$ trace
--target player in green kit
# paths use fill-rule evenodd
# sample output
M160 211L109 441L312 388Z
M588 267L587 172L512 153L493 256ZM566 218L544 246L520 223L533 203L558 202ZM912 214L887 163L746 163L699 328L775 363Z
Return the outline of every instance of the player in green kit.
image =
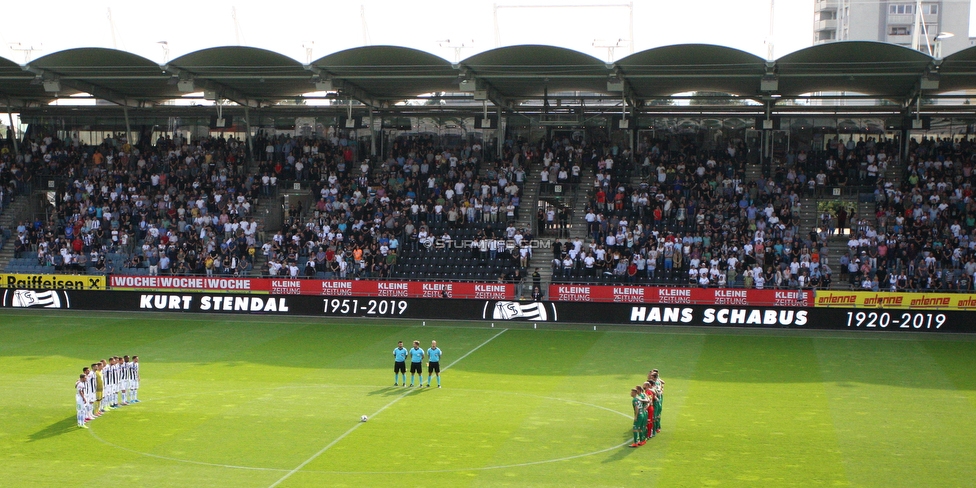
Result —
M648 381L652 384L655 395L653 404L654 410L653 425L655 434L661 432L661 413L663 402L663 390L664 380L660 379L658 370L653 368L648 377Z
M639 388L634 388L631 390L632 404L634 410L633 433L633 442L629 447L638 447L642 445L646 442L647 412L644 403L645 396L641 393Z
M638 393L638 397L641 401L641 406L643 409L643 417L644 422L642 430L642 435L643 439L638 443L643 446L650 437L649 420L650 413L649 411L652 404L652 398L647 394L642 385L637 385Z
M654 422L655 412L654 405L658 404L657 397L653 385L649 382L644 382L642 386L642 391L648 399L648 403L644 405L647 411L646 439L649 440L655 436Z

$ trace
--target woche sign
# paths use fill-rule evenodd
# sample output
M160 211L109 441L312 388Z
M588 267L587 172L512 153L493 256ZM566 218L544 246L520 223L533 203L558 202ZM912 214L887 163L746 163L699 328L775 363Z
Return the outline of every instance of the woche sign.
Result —
M259 280L248 278L217 277L181 276L146 276L110 275L110 284L113 289L120 290L158 289L175 290L236 291L234 292L247 291L266 292L269 290L252 287L252 283Z
M507 300L514 298L514 286L510 284L461 282L380 281L376 280L332 280L289 278L249 278L182 276L143 276L111 275L109 281L112 289L134 291L159 291L226 292L258 294L326 296L417 298L455 298Z

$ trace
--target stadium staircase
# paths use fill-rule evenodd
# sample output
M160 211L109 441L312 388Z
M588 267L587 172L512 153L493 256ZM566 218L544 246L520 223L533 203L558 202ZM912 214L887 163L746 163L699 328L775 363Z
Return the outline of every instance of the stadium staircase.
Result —
M747 164L743 181L747 184L758 181L764 178L761 164Z
M526 174L522 190L519 217L516 224L516 228L530 229L534 235L536 228L536 212L538 207L540 192L540 186L541 178L540 174L542 166L541 162L530 162L525 169Z
M550 230L542 236L537 235L538 223L536 214L539 207L540 199L542 162L536 161L526 166L526 174L522 196L522 203L519 217L516 227L530 229L532 234L538 238L549 239L555 232ZM523 287L523 296L517 299L531 298L533 282L531 276L535 268L539 268L542 284L541 288L544 294L551 277L551 269L549 265L551 258L551 249L541 248L532 249L532 254L526 270L526 281Z
M587 226L585 218L590 201L591 192L594 187L594 183L596 179L594 168L584 168L581 172L580 181L573 206L569 230L569 235L563 238L565 250L565 243L573 240L579 237L585 244L593 239L587 234Z
M585 242L589 240L587 234L587 228L585 220L585 216L590 199L590 192L593 187L595 179L595 174L592 168L584 168L581 172L580 181L572 210L571 219L569 230L569 239L572 240L578 237Z
M249 274L251 276L260 276L267 261L261 253L261 246L264 242L266 232L264 219L269 201L275 201L275 197L268 198L260 197L252 209L250 217L254 219L258 225L258 229L255 238L255 254L252 263L252 268ZM254 158L249 158L248 164L246 171L254 176L255 180L260 181L262 174L260 170L260 161Z
M839 277L841 272L839 265L841 257L847 249L847 242L849 238L849 228L844 234L832 233L824 244L819 250L821 257L821 264L828 266L831 270L833 283L832 287L843 286L839 281ZM812 208L814 223L812 229L819 230L821 212L817 208L817 202L813 201L810 205ZM846 203L851 206L856 205L856 200L850 199L845 199ZM830 225L837 226L836 217Z
M268 229L268 216L273 212L281 212L280 203L282 198L280 193L267 197L260 197L253 208L250 217L254 219L258 226L257 232L255 236L255 253L251 271L248 275L256 277L262 275L267 264L267 260L261 251L261 247L263 243L270 239L273 234L278 229ZM252 159L247 167L247 171L254 175L259 180L261 175L260 168L260 162ZM279 193L283 188L284 182L279 182Z
M890 161L883 177L888 181L894 184L895 188L900 187L907 167L907 161L903 161L899 159L894 159L896 160Z
M258 228L256 236L255 253L250 276L261 276L263 273L267 264L267 260L261 250L261 245L269 239L273 233L267 232L266 225L267 215L278 205L279 197L273 196L269 198L260 198L251 215L258 224Z
M5 270L10 262L14 257L16 230L19 221L24 220L29 216L29 197L25 195L21 195L13 198L10 204L5 208L0 216L0 255L0 271Z
M800 199L799 204L799 209L795 209L799 220L798 235L795 237L802 241L809 238L809 233L818 229L820 224L819 219L820 214L818 210L818 197L804 194Z
M848 250L847 243L850 235L846 233L842 235L834 233L828 240L827 251L823 253L826 258L826 263L833 269L835 287L847 287L847 283L839 283L838 279L841 272L839 265L841 256ZM875 208L875 202L868 198L852 197L844 197L843 200L851 207L856 209L857 214L849 226L855 225L857 219L863 216L867 219L870 225L876 225ZM892 182L896 188L900 186L907 163L896 159L889 164L883 176L888 181ZM815 222L819 223L819 211L817 213ZM836 226L836 220L832 223Z
M557 231L550 231L542 238L546 240L559 239L563 244L563 250L567 244L578 237L585 243L590 241L585 221L585 216L589 202L589 192L593 187L595 176L593 169L588 167L583 167L580 177L580 182L575 192L570 193L572 199L567 202L571 207L571 213L568 228L568 234L560 236ZM547 294L547 286L552 282L552 264L553 256L551 247L536 250L530 263L529 276L537 266L542 277L543 293Z

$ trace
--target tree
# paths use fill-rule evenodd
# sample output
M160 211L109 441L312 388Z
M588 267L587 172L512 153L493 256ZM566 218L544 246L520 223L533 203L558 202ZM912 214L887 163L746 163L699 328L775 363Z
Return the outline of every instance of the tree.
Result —
M710 106L720 105L724 106L733 105L745 105L744 100L740 99L734 95L722 92L706 91L697 91L692 93L694 97L715 97L713 98L692 98L689 105Z

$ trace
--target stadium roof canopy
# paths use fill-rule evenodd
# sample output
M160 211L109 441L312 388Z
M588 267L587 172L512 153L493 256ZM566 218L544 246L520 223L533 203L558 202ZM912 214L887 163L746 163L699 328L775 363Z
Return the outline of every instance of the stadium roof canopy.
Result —
M627 80L636 97L666 97L679 92L702 91L725 93L743 96L754 96L760 93L760 81L765 72L765 60L754 55L728 47L694 44L660 47L633 54L616 62L617 74Z
M905 102L915 97L976 88L976 46L939 60L909 48L877 42L849 41L818 45L769 61L729 47L694 44L661 47L635 53L612 64L566 48L536 45L503 47L476 54L456 64L419 50L393 46L368 46L332 53L305 66L289 57L262 49L241 46L209 48L179 57L162 66L129 52L100 48L79 48L51 54L22 65L0 57L0 106L37 107L59 98L81 93L122 105L148 107L195 91L250 107L265 107L312 92L337 91L373 107L383 107L434 92L470 93L473 100L486 99L508 108L517 108L517 102L588 95L610 99L625 97L633 104L690 91L718 92L756 100L796 96L816 92L851 92Z
M891 44L876 42L839 42L822 44L789 54L777 60L776 67L780 81L779 92L785 95L798 95L814 91L849 91L886 98L905 98L931 69L935 69L935 59L919 51Z

